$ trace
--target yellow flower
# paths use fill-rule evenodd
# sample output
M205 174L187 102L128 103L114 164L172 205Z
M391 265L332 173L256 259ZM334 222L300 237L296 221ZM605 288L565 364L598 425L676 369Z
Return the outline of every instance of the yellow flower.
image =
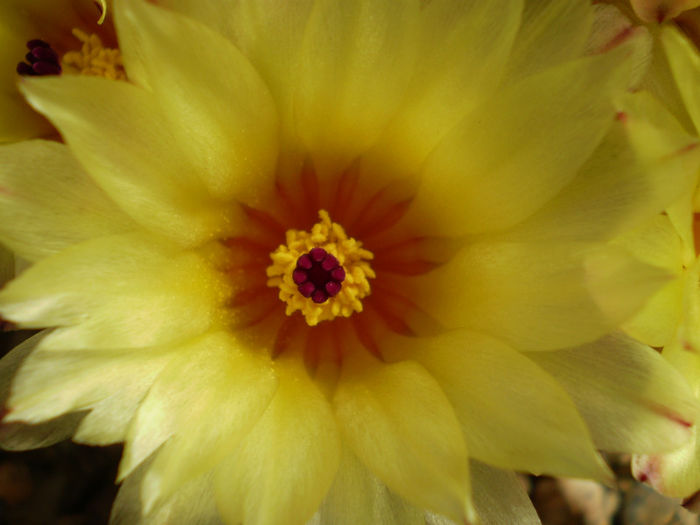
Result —
M647 119L657 122L665 140L687 142L690 153L679 167L687 172L682 194L663 214L654 218L635 232L626 235L617 241L646 262L665 269L675 276L673 280L654 296L637 316L625 325L627 332L641 341L656 347L663 347L663 356L681 372L692 388L696 398L700 397L700 292L697 285L700 280L700 260L698 256L700 197L699 178L700 174L697 136L700 129L700 98L697 92L697 86L700 79L700 53L678 29L670 25L659 29L657 54L666 61L665 68L653 68L648 75L662 75L667 70L668 77L646 79L645 84L663 86L657 93L671 93L674 89L677 98L668 97L661 99L680 119L670 117L660 102L646 95L640 112ZM659 491L670 496L687 498L685 505L697 508L698 498L693 496L700 488L700 444L694 429L692 441L672 453L636 456L633 465L633 470L638 479L648 482ZM641 148L655 147L657 137L649 137L640 144Z
M630 147L649 128L634 118L616 117L616 104L637 74L647 41L643 29L592 46L592 12L587 2L481 2L365 0L334 1L161 2L194 18L137 0L120 0L113 10L128 82L73 76L23 79L20 87L30 103L58 128L66 144L36 140L0 147L0 241L35 264L0 292L1 316L23 328L52 327L13 351L4 362L4 374L24 358L14 379L5 422L41 423L74 411L85 411L73 438L93 445L126 441L118 478L125 480L113 512L116 523L191 523L221 518L228 523L265 524L292 523L413 524L475 521L477 513L485 523L534 523L538 519L512 470L609 480L597 447L632 452L669 450L687 441L695 407L679 374L649 348L619 336L600 339L637 311L668 278L667 272L640 262L607 240L657 214L676 198L683 173L673 168L675 143L636 157ZM59 438L76 423L63 417L50 424Z
M124 73L118 49L108 47L117 43L111 20L107 15L106 0L4 0L0 6L0 47L3 51L0 58L0 143L50 135L54 131L48 122L32 110L22 98L16 88L19 75L89 74L123 79Z

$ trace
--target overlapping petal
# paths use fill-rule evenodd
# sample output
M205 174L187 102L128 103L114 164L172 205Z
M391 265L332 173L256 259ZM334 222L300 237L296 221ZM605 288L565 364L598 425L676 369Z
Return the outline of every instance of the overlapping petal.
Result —
M147 514L156 502L167 498L188 481L197 477L216 467L222 459L233 453L267 408L275 392L277 384L269 361L241 348L241 344L228 334L221 332L205 336L176 350L177 355L159 375L140 406L129 431L126 448L120 469L120 478L126 475L167 438L142 481L142 500Z
M640 226L673 203L694 186L700 158L696 147L697 139L684 131L663 106L645 92L625 96L619 103L618 118L605 139L587 161L573 181L541 209L525 221L504 233L503 237L512 240L545 240L550 239L605 240Z
M498 86L506 68L520 20L521 3L510 0L499 0L487 2L460 2L449 1L427 3L422 10L415 71L410 82L403 90L403 99L396 115L364 159L378 171L390 171L402 177L416 174L421 164L446 133L467 114L485 101Z
M691 427L697 417L698 407L692 396L692 391L681 375L653 349L622 336L607 338L582 347L551 352L532 353L528 356L549 373L566 389L584 418L597 446L607 451L627 451L641 453L674 449L686 443L691 435Z
M465 327L490 334L521 350L543 350L561 348L595 340L634 315L650 295L669 281L670 275L662 269L646 265L620 249L602 247L585 243L473 243L457 254L449 263L423 278L422 306L447 326L455 328ZM460 283L468 293L432 295L428 290L450 290L454 283Z
M454 412L438 383L419 364L408 361L388 365L372 362L366 357L358 356L353 363L345 363L334 397L334 405L339 424L350 447L362 462L393 491L417 506L438 512L458 521L473 519L474 515L469 492L467 450Z
M127 0L116 5L115 13L126 70L131 76L132 64L142 69L133 81L149 87L177 144L183 146L183 154L210 193L218 199L237 199L252 204L260 187L271 186L277 157L278 126L274 102L266 86L246 58L225 38L191 19L144 2ZM178 67L171 67L172 56L177 56ZM202 53L203 48L213 52Z
M9 422L20 421L31 423L41 422L69 412L90 409L102 402L101 409L108 411L109 426L96 426L88 423L82 432L84 442L106 444L123 440L130 418L157 374L167 361L167 353L164 349L145 352L138 350L84 351L83 352L37 349L27 357L13 381L13 388L8 404L11 412L4 419ZM78 435L85 422L85 418L78 429ZM120 396L114 396L114 389L120 392Z
M494 468L473 459L470 463L470 471L473 483L473 500L479 516L479 524L484 525L501 525L506 523L521 525L540 525L540 520L521 482L515 473ZM455 523L441 516L427 512L425 525L456 525Z
M391 0L361 0L340 3L330 0L317 0L309 16L299 57L298 69L295 73L295 90L293 94L294 121L295 129L319 169L324 173L331 168L338 170L365 151L374 143L400 104L404 88L412 77L417 57L417 40L419 29L419 2L415 0L404 1L399 10Z
M275 525L279 523L304 524L315 513L332 483L339 465L341 450L340 437L328 402L317 386L306 375L303 365L297 359L277 359L275 370L279 380L279 387L271 403L263 416L235 453L220 464L214 478L216 501L222 516L227 523L244 523L254 525Z
M427 161L422 173L423 181L413 206L418 213L428 209L444 235L490 232L517 224L542 206L570 182L604 136L612 123L613 109L611 98L620 95L629 81L628 65L623 61L635 46L643 44L645 39L640 35L621 48L607 54L581 58L546 70L505 88L468 116L443 139ZM502 144L509 144L508 155L503 155ZM571 78L581 79L572 85Z
M180 253L176 245L156 239L146 234L124 234L94 239L74 246L36 264L6 286L0 294L0 315L24 327L66 326L51 334L41 345L59 350L96 349L139 347L162 344L203 333L217 322L217 306L226 287L218 273L199 256L191 253Z
M406 343L412 354L438 381L454 407L465 437L470 455L479 460L502 468L565 476L605 479L611 476L595 449L585 425L572 401L562 387L554 379L525 356L494 339L465 331L454 331L439 336Z
M58 252L72 245L92 238L134 230L138 227L104 192L97 187L63 144L46 141L29 141L0 147L0 240L18 255L29 260L36 260ZM30 178L26 177L28 171L34 175Z
M318 524L348 525L367 524L375 523L385 525L424 525L423 511L409 505L401 498L394 494L361 463L352 451L344 447L337 475L315 519Z
M91 77L65 76L61 78L25 79L21 87L34 107L48 116L61 133L74 154L98 184L116 202L141 224L185 244L203 241L225 226L225 213L220 204L213 200L198 179L198 170L181 153L181 148L154 94L146 90L126 83ZM104 129L109 129L109 139L103 135ZM109 103L118 100L119 104Z

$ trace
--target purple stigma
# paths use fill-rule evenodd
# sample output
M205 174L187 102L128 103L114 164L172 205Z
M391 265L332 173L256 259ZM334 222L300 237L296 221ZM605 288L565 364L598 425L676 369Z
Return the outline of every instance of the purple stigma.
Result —
M306 298L310 298L317 304L323 303L340 292L345 275L345 271L339 264L338 259L323 249L317 247L302 255L298 258L296 267L292 274L292 278L300 293Z
M57 53L51 47L47 42L39 39L34 39L27 42L27 47L29 51L25 56L25 62L18 62L16 69L17 73L23 76L36 76L59 75L62 70Z

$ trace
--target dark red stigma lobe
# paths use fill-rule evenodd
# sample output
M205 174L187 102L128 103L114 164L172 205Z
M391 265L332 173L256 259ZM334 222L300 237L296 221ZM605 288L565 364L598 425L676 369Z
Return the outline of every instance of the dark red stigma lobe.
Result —
M292 274L292 278L300 293L306 298L310 298L316 303L323 303L332 297L338 294L342 287L342 283L345 278L345 271L339 264L338 259L323 249L316 247L298 258L296 267Z
M29 51L25 56L25 62L18 62L16 69L17 73L24 76L36 76L59 75L62 71L57 54L47 42L39 39L34 39L27 42L27 47Z

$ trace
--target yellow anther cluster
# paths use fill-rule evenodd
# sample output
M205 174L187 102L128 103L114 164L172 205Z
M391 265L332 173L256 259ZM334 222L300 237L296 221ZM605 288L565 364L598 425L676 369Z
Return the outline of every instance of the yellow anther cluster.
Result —
M368 250L362 248L362 243L348 236L341 225L332 222L328 213L324 210L319 210L320 221L313 225L310 232L297 230L287 230L286 235L286 244L280 246L270 254L273 263L267 268L268 286L279 287L279 299L286 303L286 314L290 315L298 310L303 314L308 325L314 326L322 321L331 320L339 316L348 317L355 312L361 312L363 308L361 300L371 293L369 279L376 276L369 263L375 256ZM310 299L302 296L293 280L292 275L299 257L316 247L320 247L337 258L340 264L345 270L346 276L339 293L322 304L315 303Z
M126 80L126 74L123 65L121 53L118 49L104 47L102 42L97 34L88 34L81 30L76 28L72 32L75 37L83 43L79 51L69 51L63 55L61 65L66 73L78 74L102 77L115 80Z

